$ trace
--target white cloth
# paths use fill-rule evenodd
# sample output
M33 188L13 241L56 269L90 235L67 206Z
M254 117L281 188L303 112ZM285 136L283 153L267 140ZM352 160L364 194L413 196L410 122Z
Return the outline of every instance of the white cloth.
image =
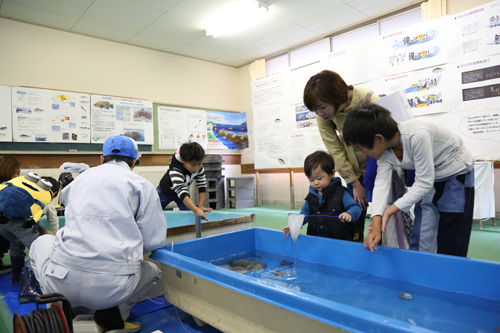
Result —
M404 154L401 162L391 149L387 149L379 160L373 196L372 211L372 216L382 215L389 199L390 187L390 181L392 177L392 166L394 165L404 169L415 170L415 182L405 195L396 201L395 205L402 211L407 211L416 203L431 192L435 181L443 181L453 176L467 173L473 169L474 159L458 135L441 126L437 125L430 121L417 118L398 124Z
M476 162L474 165L475 187L475 199L473 219L486 219L495 217L495 204L494 181L494 167L493 162Z
M57 212L53 203L52 202L50 203L44 207L43 211L46 216L49 228L52 233L56 234L59 229L59 219L57 215Z
M148 181L132 172L126 163L111 161L103 165L89 169L81 174L61 192L65 206L65 227L57 232L51 253L43 264L37 259L36 254L31 258L35 267L34 272L42 287L42 291L63 293L74 306L83 306L97 310L109 308L130 300L145 269L149 272L146 280L152 287L159 278L159 270L151 268L149 263L143 262L143 255L164 245L166 236L167 224L155 187ZM38 240L32 244L33 253L38 253L39 247Z

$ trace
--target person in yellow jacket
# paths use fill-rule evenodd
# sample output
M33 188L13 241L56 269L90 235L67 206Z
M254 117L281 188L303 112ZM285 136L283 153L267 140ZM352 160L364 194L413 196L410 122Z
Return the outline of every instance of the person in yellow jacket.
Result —
M348 112L355 106L362 105L377 100L379 96L365 88L347 85L341 76L335 72L329 70L325 70L309 78L304 90L304 104L310 110L316 113L317 124L323 141L327 149L333 157L337 171L347 183L349 192L361 206L363 211L360 217L355 223L355 241L364 242L364 226L368 201L363 182L368 159L356 148L346 145L342 139L343 125Z

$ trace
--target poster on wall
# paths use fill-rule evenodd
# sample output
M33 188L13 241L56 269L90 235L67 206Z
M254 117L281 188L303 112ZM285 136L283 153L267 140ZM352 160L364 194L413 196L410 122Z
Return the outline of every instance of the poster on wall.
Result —
M381 76L388 76L438 65L443 64L448 62L448 44L449 16L425 22L397 31L384 35L378 37L379 59L380 66L378 66Z
M153 115L152 102L127 98L97 95L91 95L91 143L104 143L105 140L112 135L123 134L134 139L139 144L147 144L152 145L154 141L153 128Z
M454 64L453 83L453 110L456 112L490 109L495 109L499 110L500 94L500 55L496 55L486 57L471 59L465 62Z
M47 142L70 143L90 143L90 95L86 94L52 90L16 87L12 87L12 110L13 140L16 142Z
M368 41L347 47L343 49L334 51L326 57L326 68L336 72L341 76L348 85L357 85L360 83L371 81L377 79L378 75L374 62L377 58L377 40L372 41Z
M207 111L207 122L208 144L208 149L244 149L249 147L248 138L248 131L247 126L246 113L223 112L215 111Z
M495 160L500 160L500 107L495 110L488 110L474 111L455 113L455 126L456 130L460 135L464 143L469 149L475 157L476 159Z
M285 76L286 80L285 79L286 84L285 88L287 100L292 103L297 103L303 101L304 89L307 83L312 76L320 72L324 69L324 64L320 61L314 63L290 70Z
M306 106L301 102L291 104L288 108L289 109L288 113L293 114L295 117L294 122L294 126L290 130L298 131L302 132L307 131L318 131L316 116L315 112L308 110Z
M266 169L289 168L291 164L290 142L288 135L278 136L254 139L255 149L255 169Z
M284 103L274 105L253 109L253 130L254 135L259 137L264 136L268 136L277 135L277 133L284 133L288 130L288 126L287 119L289 118L287 114L289 110Z
M388 77L383 79L384 89L387 94L400 90L404 93L405 99L415 116L437 113L448 112L452 111L452 101L450 88L451 70L448 65L442 65L437 67L432 67L420 70L400 74Z
M205 111L193 109L164 106L158 106L157 110L158 120L159 145L159 149L178 149L183 143L192 142L197 142L205 149L207 149L208 136L207 135L207 115Z
M500 53L500 1L495 1L484 5L470 9L452 16L451 21L450 37L453 42L450 46L451 62L461 62L471 58L482 57Z
M254 108L280 103L285 101L285 84L284 77L283 73L279 72L274 72L255 79L252 79L251 83L252 97L252 103Z
M305 158L310 154L318 150L327 151L320 134L318 130L306 133L294 134L290 135L290 160L287 166L289 168L303 168Z
M11 110L12 106L11 101L11 87L7 86L0 85L0 142L12 142L12 114Z

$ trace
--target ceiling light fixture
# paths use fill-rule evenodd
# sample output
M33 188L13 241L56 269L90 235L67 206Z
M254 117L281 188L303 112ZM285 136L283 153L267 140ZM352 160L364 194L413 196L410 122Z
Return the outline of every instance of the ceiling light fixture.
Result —
M238 32L256 23L266 16L269 10L268 5L260 1L250 0L240 0L217 13L209 19L205 25L205 31L207 36L212 36L215 38L221 35L225 35Z

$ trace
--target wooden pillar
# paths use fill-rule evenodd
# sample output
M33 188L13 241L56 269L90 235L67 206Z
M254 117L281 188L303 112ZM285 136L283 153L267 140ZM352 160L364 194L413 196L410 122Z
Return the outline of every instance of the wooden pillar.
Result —
M295 209L294 189L293 176L293 170L291 169L289 170L290 186L290 209Z
M261 204L261 200L259 194L259 173L260 172L256 171L256 194L257 202L257 206L260 206Z

